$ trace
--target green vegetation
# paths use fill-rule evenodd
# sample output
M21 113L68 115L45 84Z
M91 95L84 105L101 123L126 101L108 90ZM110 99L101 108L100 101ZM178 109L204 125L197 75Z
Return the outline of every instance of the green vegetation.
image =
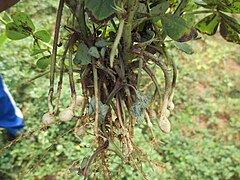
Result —
M91 166L92 177L96 174L99 179L105 179L103 162L108 158L107 163L109 170L113 170L111 174L113 179L165 179L230 179L234 180L240 178L240 139L239 135L240 99L240 61L239 46L224 41L221 35L227 40L232 41L228 37L218 33L213 37L208 37L200 34L201 39L191 41L184 46L178 42L172 43L171 39L182 40L186 38L195 39L190 35L194 33L193 29L186 28L193 25L179 25L178 16L166 16L163 24L167 33L171 38L167 38L165 44L169 53L169 57L174 59L179 72L174 99L175 108L171 113L169 119L173 128L169 134L162 133L158 127L157 119L152 120L156 142L152 137L150 129L144 119L136 114L139 124L134 125L134 150L129 158L128 164L115 155L115 152L109 151L102 153ZM24 114L26 126L26 137L15 145L1 151L0 162L0 179L14 179L19 178L28 179L54 177L58 179L80 179L75 169L79 167L84 157L90 157L96 149L96 138L91 134L94 134L94 127L88 127L88 134L78 137L74 136L74 130L77 120L76 116L72 121L56 123L48 127L42 128L42 115L48 111L47 104L50 74L45 74L48 66L48 60L39 60L50 55L48 51L49 47L46 40L41 46L47 49L38 54L36 47L31 36L19 41L11 41L7 39L2 43L5 26L0 24L0 72L18 104ZM14 12L27 10L33 21L35 27L29 36L35 32L44 29L53 34L54 29L52 25L55 20L53 16L57 11L57 4L52 1L42 1L38 0L33 2L23 2L9 10L9 15ZM68 74L66 73L63 80L63 87L58 111L62 112L71 102ZM226 18L219 18L222 14L209 14L201 18L207 17L213 19L211 27L204 27L203 21L195 27L200 31L206 31L206 34L215 34L216 24L227 22ZM121 6L111 11L104 11L108 4L102 3L102 12L95 8L93 1L88 1L87 6L100 21L111 16L116 12L121 13ZM153 96L154 85L146 74L142 73L142 83L132 85L143 90L144 95ZM161 71L153 62L148 65L155 72L162 93L164 89L164 79ZM97 52L93 49L90 54L85 53L86 58L78 57L76 61L83 65L82 61L93 57L97 58L102 51ZM4 148L8 144L5 131L0 130L0 148ZM236 6L226 10L226 6L223 2L218 4L218 9L224 12L238 11ZM183 32L172 32L167 21L174 21ZM59 54L63 55L67 36L66 32L62 26L61 33L64 45L60 49ZM74 55L78 53L84 54L83 49L84 43L76 43ZM148 30L148 34L143 35L149 39L141 43L147 46L155 41ZM75 73L74 77L76 85L76 91L81 93L79 74ZM67 25L70 11L65 9L63 15L63 20ZM99 119L104 119L104 104L99 103L101 113ZM146 102L144 98L148 96L142 96L138 102L143 109ZM95 105L93 97L90 102L93 112L97 111ZM166 5L166 1L160 1L163 13ZM35 40L48 37L40 34ZM110 141L110 149L116 150ZM119 147L118 138L114 138L115 142ZM216 7L215 3L210 3L210 7ZM235 42L239 43L239 38L233 38ZM69 68L69 60L65 65ZM131 57L127 52L124 56ZM185 15L185 20L191 17ZM57 71L56 79L60 76ZM114 172L119 169L122 173ZM108 48L107 55L111 54ZM2 19L6 15L1 14ZM229 28L231 32L235 28ZM182 35L188 32L186 37ZM103 141L98 142L101 146ZM187 5L188 9L193 7ZM158 21L156 25L161 26ZM42 77L37 76L44 73ZM146 86L146 82L151 82ZM125 116L129 116L128 111ZM154 104L159 105L158 101ZM125 153L126 149L121 152ZM114 29L111 25L110 29Z

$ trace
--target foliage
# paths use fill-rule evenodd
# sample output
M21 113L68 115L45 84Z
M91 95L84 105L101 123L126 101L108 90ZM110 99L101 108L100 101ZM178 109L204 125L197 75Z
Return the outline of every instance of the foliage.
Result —
M2 160L1 167L4 171L31 179L35 177L41 178L48 175L70 178L79 178L73 173L67 172L70 167L78 169L82 160L87 160L82 156L98 157L96 163L90 164L90 157L87 164L91 165L92 176L97 173L105 178L109 177L136 178L154 179L158 177L167 178L207 179L212 177L228 179L234 179L239 177L238 171L239 157L235 141L236 131L235 114L231 120L233 127L227 127L230 131L224 135L233 135L226 143L219 134L214 132L216 114L219 113L217 104L211 103L217 99L204 99L206 106L200 107L196 105L203 102L201 98L193 98L193 94L187 93L187 84L180 86L176 92L175 103L179 110L171 114L170 119L175 130L169 135L160 134L157 129L157 121L166 115L167 110L173 110L170 106L176 83L176 68L174 60L178 57L172 50L173 46L189 54L193 53L192 47L184 42L198 38L195 28L200 32L210 35L216 34L219 24L221 36L228 41L239 44L239 23L227 13L239 13L239 2L222 1L140 1L86 1L84 8L82 1L68 0L66 3L73 15L73 20L63 20L69 15L63 15L62 23L67 23L61 29L61 43L54 41L53 48L48 44L49 36L46 30L35 31L35 25L25 13L19 12L7 19L2 18L6 25L6 35L11 39L15 40L32 36L33 47L24 54L31 54L35 57L37 67L31 63L20 61L10 65L15 68L23 69L19 74L26 77L32 76L34 81L23 82L20 91L26 97L30 97L31 101L19 99L27 104L26 112L28 119L26 125L35 129L39 127L40 121L36 122L46 110L46 104L50 105L48 111L57 116L58 110L62 111L66 107L74 107L77 95L84 95L84 102L79 110L75 108L75 115L72 121L63 123L58 121L46 130L38 129L33 137L24 140L11 151L5 151ZM191 121L195 116L210 116L208 128L205 133L202 129L195 129ZM199 80L199 74L192 67L182 70L180 65L180 76L185 78L183 71L187 74L193 72L193 77L183 81L193 83ZM133 107L140 107L140 111L135 114L142 112L147 124L143 121L141 125L135 125L135 120L132 113ZM205 13L210 13L201 18L197 23L193 23L189 16ZM54 83L54 77L59 78L58 91L53 105L53 92L56 87ZM51 79L48 101L44 91L47 79ZM46 68L51 64L50 75L36 80L38 73L43 77L47 72L41 70ZM196 67L202 69L207 68L206 64L198 62L202 59L197 57L193 62L198 63ZM106 143L107 138L110 142L110 146L100 154L96 154ZM80 129L84 130L80 137L75 137L72 132ZM146 101L146 97L151 97L150 107ZM0 39L0 44L6 40L3 34ZM62 80L64 76L69 76L69 82ZM146 88L142 97L137 93ZM18 21L18 15L23 16L24 21ZM152 84L146 86L144 77ZM54 31L58 34L59 23ZM123 169L118 173L109 171ZM61 46L57 54L56 50L57 45ZM18 83L13 83L11 87L17 87ZM149 164L157 171L153 173ZM29 71L26 64L35 71ZM90 115L87 107L92 107ZM58 11L61 15L61 2ZM69 85L71 92L71 98L69 98ZM81 88L74 86L78 82ZM61 92L61 100L57 99ZM198 136L192 140L190 136ZM98 148L92 142L98 143ZM35 100L40 97L43 101ZM69 14L68 9L63 12ZM225 170L226 164L230 168ZM207 170L205 166L213 168ZM202 144L197 142L203 139ZM15 164L13 169L10 163ZM62 87L62 83L68 85ZM224 147L219 150L223 143ZM141 148L143 144L146 149ZM114 151L117 155L110 153ZM153 154L151 158L149 151ZM18 77L13 77L11 81ZM155 161L159 160L160 164Z

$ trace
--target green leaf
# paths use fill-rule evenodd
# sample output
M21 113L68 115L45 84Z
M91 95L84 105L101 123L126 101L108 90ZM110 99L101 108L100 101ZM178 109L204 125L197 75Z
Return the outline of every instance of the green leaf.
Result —
M148 96L144 95L139 91L137 91L137 96L136 100L132 106L131 109L131 114L132 116L137 118L137 123L140 124L141 124L144 118L144 113L145 109L149 106L150 100L150 98Z
M166 12L169 7L169 2L166 0L161 1L159 4L158 4L152 7L150 13L152 15L157 15L164 14Z
M177 41L180 42L184 42L189 41L196 38L198 35L197 30L195 28L191 28L191 30L183 34Z
M222 22L220 25L220 33L223 38L228 41L231 42L238 44L240 44L240 38L238 33L232 29L230 25L229 25L223 21Z
M2 17L3 20L7 23L12 22L12 19L10 15L5 11Z
M148 9L147 11L147 6L143 3L139 3L137 11L139 13L147 13Z
M7 39L7 38L5 34L0 34L0 47Z
M35 31L34 35L36 38L44 42L48 43L50 41L51 37L49 32L45 30L40 30L36 32Z
M194 52L191 46L186 43L177 42L175 41L174 43L175 47L176 47L187 54L193 54Z
M32 56L34 56L41 53L48 51L48 49L33 49L33 51L31 55Z
M101 52L100 53L102 58L104 59L105 57L106 51L106 47L102 47L104 48L101 48Z
M74 59L73 60L75 64L87 65L87 64L91 63L91 57L88 52L89 50L89 49L86 44L82 43L80 43L77 50L77 53Z
M42 69L46 69L50 63L51 61L51 56L45 56L43 57L36 61L38 62L36 64L38 68Z
M183 12L184 10L187 6L190 0L181 0L181 2L179 1L180 2L178 6L177 7L177 8L174 13L176 15L180 16Z
M180 17L176 15L172 14L168 14L164 16L162 20L163 27L166 32L167 35L171 38L176 41L184 35L184 33L186 33L190 31L190 29L187 25L183 18Z
M103 120L104 121L106 116L109 109L109 106L105 104L103 104L100 100L99 102L99 118L100 124L103 124ZM96 106L95 96L93 96L90 101L89 108L89 114L91 114L95 112L96 110L95 104Z
M93 47L90 48L88 52L90 56L91 55L93 57L98 58L96 59L100 58L100 55L97 48L93 46Z
M85 6L93 15L97 20L103 20L107 18L118 11L116 10L115 5L115 0L88 0L86 1L85 2Z
M83 169L85 168L88 162L89 158L90 157L84 157L81 163L80 168Z
M240 13L240 1L238 0L224 0L226 1L221 1L217 3L217 9L225 12L232 13Z
M203 3L199 0L198 1L200 1L200 3L198 3L197 0L194 0L196 3L206 8L212 9L216 9L222 11L230 13L240 13L240 1L238 0L203 0Z
M21 26L16 25L14 22L10 22L12 23L8 23L6 26L6 36L10 39L14 40L18 40L23 39L31 35L30 34L28 31L27 31Z
M109 42L104 39L100 38L102 39L100 39L95 42L95 46L98 47L104 47L108 46L112 44L112 42Z
M214 35L216 33L218 26L219 23L221 18L220 18L219 14L213 13L215 14L212 14L206 17L196 24L195 28L200 32L208 35Z
M16 25L20 26L25 29L25 30L29 32L33 32L35 31L35 27L30 17L25 13L21 12L16 12L18 13L15 13L12 17L13 20Z
M220 15L222 19L222 21L223 21L229 25L233 30L240 34L240 25L237 20L231 17L226 15L227 14L220 13Z

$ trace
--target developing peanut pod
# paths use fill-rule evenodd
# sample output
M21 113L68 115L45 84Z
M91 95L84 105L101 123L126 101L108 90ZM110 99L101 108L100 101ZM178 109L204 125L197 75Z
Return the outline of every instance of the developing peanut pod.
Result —
M45 113L42 118L42 121L44 125L49 125L53 123L56 119L54 115L49 113L50 112L46 113Z
M165 116L168 118L170 116L170 112L167 108L165 111Z
M175 106L173 102L171 100L168 104L168 108L171 112L173 110Z
M78 108L82 106L84 102L84 97L82 96L77 96L76 99L75 108Z
M162 115L159 120L158 124L160 129L165 133L169 133L171 129L171 125L169 121L165 115Z
M59 113L59 117L61 121L66 122L64 121L69 121L73 118L74 114L73 110L71 109L73 108L66 108L66 109Z
M87 131L86 130L85 126L80 126L82 127L77 127L75 131L75 135L78 137L79 137L83 135L85 135L83 134Z

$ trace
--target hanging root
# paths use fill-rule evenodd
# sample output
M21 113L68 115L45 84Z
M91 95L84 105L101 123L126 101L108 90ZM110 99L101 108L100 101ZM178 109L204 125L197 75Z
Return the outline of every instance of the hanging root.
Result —
M52 100L53 102L54 85L54 81L55 71L56 63L57 49L57 45L59 36L60 26L62 14L63 9L64 5L64 0L60 0L57 14L55 30L54 41L53 45L52 58L50 70L50 85L48 97L48 103L49 113L52 114L54 113L53 105Z
M54 114L56 114L57 113L60 100L62 86L64 71L64 65L67 53L70 45L70 41L68 41L65 48L64 52L62 56L60 69L60 73L58 85L56 98L56 102L54 110Z
M145 111L145 116L147 123L148 126L151 132L152 136L152 142L155 143L156 142L155 133L154 135L153 125L150 119L148 111Z
M76 104L76 93L74 80L73 75L73 68L72 59L73 45L75 41L75 38L74 33L70 39L69 52L69 66L68 70L69 78L71 93L71 103L69 107L65 109L61 112L60 112L59 116L60 120L64 122L66 121L70 121L74 116L74 111Z
M94 132L97 140L98 136L99 120L99 101L100 103L99 96L99 91L98 80L98 76L97 67L96 69L95 64L93 64L93 69L94 83L94 87L95 103L95 125Z
M170 58L165 46L163 48L163 53L168 62L170 62L173 70L172 81L171 91L169 97L168 108L171 112L174 108L174 104L173 101L175 86L176 88L177 74L177 68L175 62L176 61L172 58Z
M134 53L138 55L138 56L142 56L143 55L146 59L150 59L152 61L158 66L160 67L164 74L165 82L165 87L163 99L163 105L162 105L160 117L158 123L160 129L165 133L166 133L170 132L171 126L169 121L167 117L168 112L167 111L168 100L169 96L170 88L170 79L167 67L163 62L159 60L152 54L146 51L145 51L138 49L133 49Z

